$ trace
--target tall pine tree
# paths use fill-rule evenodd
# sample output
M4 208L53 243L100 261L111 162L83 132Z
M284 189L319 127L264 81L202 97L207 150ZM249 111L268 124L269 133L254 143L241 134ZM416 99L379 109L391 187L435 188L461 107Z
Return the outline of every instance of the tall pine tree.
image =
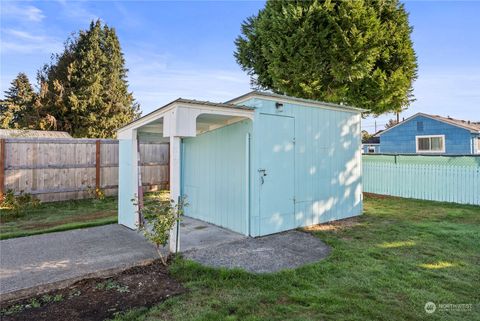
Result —
M410 37L412 30L408 21L408 15L399 0L367 0L349 1L327 0L269 0L264 8L256 15L246 20L242 26L242 34L236 40L236 60L251 77L253 86L262 89L269 89L275 92L303 98L315 99L338 103L344 103L368 109L374 114L389 112L399 112L413 101L412 85L417 75L416 57Z
M0 128L12 129L35 128L35 116L37 113L35 109L36 95L30 82L26 74L24 73L19 73L16 78L12 81L9 89L5 93L5 98L0 101Z
M39 73L39 80L43 85L42 102L49 114L55 118L56 129L68 131L75 137L94 137L105 138L114 137L116 129L138 117L139 113L139 106L135 101L132 94L128 91L127 72L125 61L115 30L97 20L91 23L88 30L80 32L66 43L64 52L56 56L52 64L45 66Z

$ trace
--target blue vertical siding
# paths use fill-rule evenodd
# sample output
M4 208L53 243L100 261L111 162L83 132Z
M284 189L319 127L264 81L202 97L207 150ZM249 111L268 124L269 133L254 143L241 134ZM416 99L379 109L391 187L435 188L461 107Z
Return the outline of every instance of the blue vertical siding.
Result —
M382 153L416 153L416 136L423 135L445 135L445 154L472 154L472 134L468 130L427 117L419 115L380 135L380 145ZM424 126L419 126L419 122Z
M295 174L295 159L294 140L295 130L294 126L295 122L293 117L279 115L263 114L262 112L257 120L262 124L261 131L257 136L261 147L259 156L260 164L260 168L265 169L265 175L257 171L260 182L259 192L260 208L260 235L264 235L292 229L296 227L294 211L295 182L294 178Z
M218 225L248 235L247 180L247 155L246 150L247 136L251 128L251 121L246 120L227 126L190 138L184 138L182 153L183 162L182 171L182 191L187 197L189 205L185 210L185 215Z
M258 121L260 113L289 116L295 118L295 172L294 176L295 198L294 211L295 223L297 227L310 225L353 216L361 214L362 208L360 113L356 113L305 106L298 104L284 104L282 113L276 110L274 101L255 98L241 104L256 107L256 113L253 125L252 145L251 196L251 235L255 236L260 235L260 223L259 188L260 182L257 170L259 169L261 151L263 147L259 136L264 125Z
M135 219L136 208L131 200L132 200L137 192L137 184L133 175L132 158L132 154L137 152L133 147L132 140L126 139L119 139L119 180L118 203L118 223L133 229L137 228Z

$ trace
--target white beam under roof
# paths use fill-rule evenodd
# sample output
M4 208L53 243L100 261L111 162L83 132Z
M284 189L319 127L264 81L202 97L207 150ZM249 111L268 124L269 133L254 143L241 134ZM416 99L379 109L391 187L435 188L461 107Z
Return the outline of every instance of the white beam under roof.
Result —
M248 107L229 104L220 104L205 102L182 100L177 100L119 129L118 134L118 138L131 138L130 132L135 129L143 130L147 131L152 129L156 123L163 123L162 129L164 137L169 137L173 136L180 137L193 137L197 135L197 130L196 126L198 117L204 114L226 116L225 118L231 118L231 123L235 122L242 119L253 119L254 115L254 109Z

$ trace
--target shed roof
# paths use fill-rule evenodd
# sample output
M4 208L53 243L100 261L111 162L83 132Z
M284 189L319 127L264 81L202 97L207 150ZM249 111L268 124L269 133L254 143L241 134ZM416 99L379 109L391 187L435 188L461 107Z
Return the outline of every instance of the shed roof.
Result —
M198 100L181 98L177 98L177 99L170 102L162 106L143 116L133 121L126 124L118 129L116 130L119 131L126 127L147 117L163 109L175 104L181 103L198 105L203 106L215 107L228 108L246 110L254 110L255 108L247 106L233 104L227 103L218 103L207 101Z
M72 137L69 133L62 131L51 131L35 130L13 129L0 129L0 138L57 138L61 139L72 138Z
M270 92L260 91L252 91L233 99L226 102L227 103L232 103L237 101L241 101L249 98L253 96L259 96L263 97L279 99L293 102L306 103L311 105L315 105L321 107L332 107L338 109L342 109L348 111L364 112L368 110L360 108L350 106L332 103L325 102L311 99L307 99L283 95Z
M449 124L455 126L468 130L474 133L480 133L480 123L478 122L468 121L450 118L451 117L445 117L437 115L433 115L422 113L417 113L410 117L389 128L378 134L380 136L394 128L403 124L419 116L423 116Z

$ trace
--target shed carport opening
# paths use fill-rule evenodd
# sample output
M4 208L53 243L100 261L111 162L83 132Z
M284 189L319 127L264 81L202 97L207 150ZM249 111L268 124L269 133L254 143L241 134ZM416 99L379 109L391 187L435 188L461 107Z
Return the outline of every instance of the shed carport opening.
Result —
M254 108L236 105L184 99L180 98L125 126L118 131L119 147L119 201L118 217L119 223L133 229L138 227L139 221L138 206L131 201L135 196L140 195L142 189L139 189L138 142L144 139L169 142L170 146L170 198L176 201L183 194L190 198L189 192L193 194L190 202L193 214L197 209L195 199L202 194L195 185L195 179L202 179L214 176L216 168L211 166L215 161L211 159L199 159L195 157L207 154L221 155L221 150L226 147L218 142L226 140L208 136L210 132L215 133L213 136L232 137L230 144L222 143L236 150L235 145L239 143L238 136L241 132L235 129L250 126L254 116ZM194 162L203 162L212 172L205 173L193 172L188 174L193 180L184 185L187 190L182 192L182 171L190 171L188 164ZM173 227L169 243L170 251L175 252L178 248L177 243L179 239L175 234L177 228ZM248 132L246 130L239 147L245 154ZM235 172L234 163L222 161L226 171ZM210 182L213 183L229 182L227 178ZM249 214L245 211L242 221L246 222ZM248 199L247 189L243 189L244 197ZM202 136L198 143L194 139L198 135ZM231 128L237 133L228 136ZM247 169L243 168L245 175L244 179L247 179ZM223 155L228 159L232 155ZM234 230L227 222L227 227ZM181 162L186 162L185 167ZM182 153L185 148L187 152Z

